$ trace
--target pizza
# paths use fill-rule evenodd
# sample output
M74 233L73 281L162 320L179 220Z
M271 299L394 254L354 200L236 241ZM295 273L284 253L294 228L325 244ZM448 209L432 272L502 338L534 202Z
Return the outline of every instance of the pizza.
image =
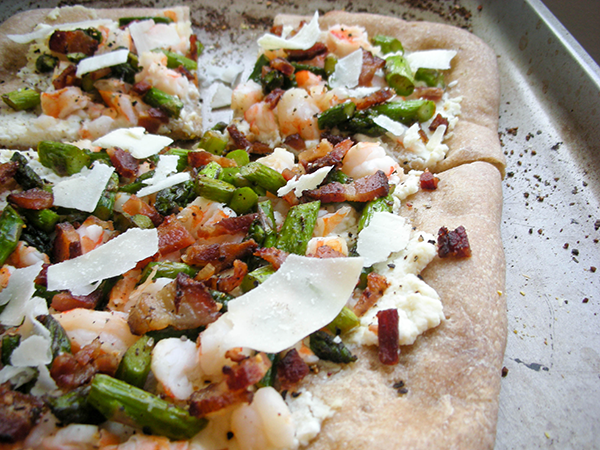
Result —
M0 172L3 205L0 220L0 322L3 326L0 379L0 440L6 448L155 448L242 449L493 448L502 362L506 337L503 249L500 234L504 161L497 135L499 85L494 52L475 36L447 25L333 11L322 16L277 15L271 30L259 38L257 62L231 92L232 121L201 131L196 68L188 66L198 50L186 7L157 10L94 10L78 7L28 12L1 25L0 52L6 57L1 121L33 130L25 137L3 126ZM180 116L170 116L146 95L155 89L176 98ZM56 97L74 93L87 106L51 114ZM49 44L53 39L68 43L91 42L97 49L84 57ZM37 93L41 102L17 111L10 98L30 91ZM44 74L33 68L41 53L57 59L55 67ZM164 75L186 87L181 92L169 91ZM139 61L125 80L122 65Z

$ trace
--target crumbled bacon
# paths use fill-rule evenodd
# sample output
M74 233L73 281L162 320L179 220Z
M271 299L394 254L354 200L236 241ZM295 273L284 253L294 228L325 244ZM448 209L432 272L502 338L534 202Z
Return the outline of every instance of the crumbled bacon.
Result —
M192 33L190 36L189 41L189 50L187 55L186 56L190 59L194 60L194 61L198 59L198 39L197 35Z
M29 434L41 414L44 405L41 399L32 395L14 391L10 387L10 382L0 385L0 443L6 444L13 443L24 440Z
M21 208L31 210L41 210L50 208L53 204L53 194L38 188L34 188L26 191L13 193L8 196L7 200L11 203L16 205Z
M157 108L149 108L139 114L138 125L144 128L147 132L152 133L157 133L159 129L163 124L167 124L169 122L169 118L167 114L161 110Z
M232 366L224 366L222 369L228 389L232 391L237 391L248 388L260 381L265 375L271 366L271 362L267 356L263 353L260 353L252 357L244 359L239 364Z
M263 247L258 249L254 253L254 255L268 262L277 270L285 261L289 255L289 253L274 247Z
M144 80L143 80L132 85L132 91L142 96L146 94L152 87L152 86L148 81Z
M392 89L388 88L384 88L377 91L362 98L352 98L352 100L355 104L357 110L363 110L376 105L384 103L395 95L395 93Z
M389 365L396 365L399 361L399 319L398 310L394 308L390 309L384 310L377 312L378 326L378 331L379 359L382 364Z
M445 133L447 133L448 129L449 123L448 119L447 119L440 114L438 113L433 120L430 125L429 128L430 131L436 131L438 127L442 125L446 126L446 129Z
M295 70L294 66L291 65L289 61L281 57L277 57L270 61L270 67L282 73L288 77L293 74Z
M75 308L94 309L102 298L102 292L100 288L95 291L85 296L77 296L73 295L69 292L61 292L53 296L51 304L51 307L60 312L68 311Z
M428 136L427 135L424 130L423 130L419 128L418 133L422 142L425 144L427 144L429 140Z
M437 189L439 179L430 172L426 170L421 174L420 179L420 187L425 190L433 190Z
M196 417L203 417L209 414L226 408L232 405L240 403L250 403L254 394L247 390L242 390L233 392L228 390L225 382L217 384L211 384L207 387L193 392L189 400L189 414Z
M82 30L78 29L79 30L70 30L66 31L56 30L51 36L48 43L49 49L60 54L81 53L92 57L98 48L99 42Z
M299 61L308 60L322 54L327 53L327 48L325 44L320 42L316 42L313 46L306 50L286 50L287 56L288 61Z
M208 245L196 243L188 248L185 255L181 258L188 264L193 265L203 266L210 263L219 271L231 266L236 259L242 259L252 254L258 246L254 240L251 239L241 243L232 243L212 244Z
M121 176L127 178L131 178L136 176L138 172L139 166L138 160L130 153L118 147L107 148L106 151L117 173Z
M227 131L235 146L235 148L242 149L248 149L253 145L240 130L236 127L238 126L232 124L227 127Z
M56 224L56 235L53 246L53 251L54 261L58 263L82 255L82 250L80 237L73 226L67 222Z
M10 161L0 165L0 185L4 184L8 181L12 179L16 173L19 167L19 163L15 161Z
M430 100L436 102L441 100L444 92L443 88L435 87L417 86L414 90L412 94L407 98L412 99L421 99Z
M152 222L155 226L159 226L164 219L162 215L152 206L147 203L135 195L132 195L122 206L123 211L132 216L140 214L148 217Z
M175 309L177 314L186 314L188 317L193 316L193 321L196 327L201 326L205 326L217 320L219 316L220 306L212 297L204 283L195 280L181 271L177 276L176 281L176 287L174 301Z
M162 255L166 255L175 251L183 249L193 244L195 240L190 233L181 222L177 219L175 215L172 215L165 218L161 225L157 228L159 245L159 253Z
M75 65L68 65L52 82L53 86L55 90L59 90L69 86L77 86L81 84L81 80L76 77L76 70L77 70Z
M384 276L381 275L374 272L370 272L367 277L367 286L361 295L361 296L355 305L353 309L356 315L360 317L366 313L383 295L389 284Z
M323 167L332 166L335 168L340 168L342 164L343 159L350 148L354 145L352 139L347 139L337 144L327 155L326 155L311 162L306 165L306 172L310 173L314 172Z
M258 216L255 212L252 214L247 214L242 216L230 217L225 218L213 225L207 225L198 230L197 233L198 237L206 239L226 235L234 235L240 233L246 234L252 224Z
M383 68L385 65L385 60L374 55L369 51L362 49L362 63L361 72L359 78L359 86L370 86L376 71Z
M297 151L302 151L306 149L306 145L304 139L303 140L299 134L293 134L288 136L284 139L284 144L288 146Z
M283 31L283 25L279 24L280 25L274 25L271 27L269 32L277 36L281 36Z
M244 278L248 272L248 268L247 264L239 260L235 260L233 264L233 274L226 276L222 276L210 278L207 282L212 288L222 292L228 293L240 286Z
M285 90L278 88L276 88L267 95L263 100L270 108L270 109L274 109L285 92Z
M341 202L347 201L366 202L385 196L389 193L389 185L387 177L384 172L379 170L375 174L361 178L349 184L344 184L337 182L333 182L314 190L308 190L304 192L306 196L313 199L320 200L324 203Z
M443 258L451 256L454 257L471 257L471 249L465 228L461 225L453 231L448 231L447 227L441 227L438 233L438 253L439 257Z
M350 138L343 136L339 135L335 135L327 132L322 132L320 136L321 140L325 139L326 140L332 145L336 145L345 140Z
M300 356L296 349L289 350L284 357L280 359L277 365L277 376L283 388L289 388L303 380L310 371L309 367Z
M346 255L339 251L327 245L321 245L315 251L314 255L309 255L314 257L323 259L324 258L332 258L345 257Z
M306 168L310 162L312 162L329 154L333 149L333 144L326 140L321 140L317 145L306 150L300 153L298 156L299 161L302 166Z
M195 83L196 79L194 75L185 67L185 66L181 65L174 69L176 72L182 75L192 82Z
M211 162L216 162L222 167L236 167L237 165L233 159L219 156L204 150L197 150L188 152L188 162L192 167L196 168L205 166Z
M249 151L251 154L265 155L269 154L273 152L273 149L268 145L264 143L259 141L256 141L251 144Z

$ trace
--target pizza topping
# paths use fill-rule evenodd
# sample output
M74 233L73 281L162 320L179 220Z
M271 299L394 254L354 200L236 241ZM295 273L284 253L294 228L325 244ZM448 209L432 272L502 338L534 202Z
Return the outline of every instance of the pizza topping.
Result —
M363 62L363 49L359 49L338 60L336 64L335 69L329 80L329 85L333 88L352 88L357 86L362 72Z
M471 250L465 227L460 226L453 231L450 231L445 227L440 228L438 235L438 254L441 258L452 257L457 257L462 258L471 256Z
M457 52L453 50L434 49L436 50L428 50L415 52L407 54L406 58L413 72L415 72L420 68L447 70L451 68L451 60L456 56Z
M382 296L389 285L385 277L374 272L370 272L367 277L367 286L354 306L353 311L359 317L365 314Z
M382 364L389 365L396 365L399 361L399 334L398 330L399 318L397 309L388 309L377 312L378 326L377 330L379 349L379 359Z
M367 202L387 195L389 191L389 184L386 175L379 169L375 174L360 178L353 182L348 184L344 184L337 182L330 183L318 189L305 191L305 194L310 198L322 201L324 203L351 201L362 202Z
M51 36L48 45L50 49L55 52L67 55L72 54L82 54L85 56L92 56L98 48L99 42L98 36L98 31L94 29L88 29L86 30L78 29L71 31L66 31L56 30Z
M83 59L77 65L76 76L80 78L84 75L101 69L126 63L129 56L129 50L123 49Z
M420 179L420 185L422 189L427 190L433 190L437 189L438 184L439 180L437 177L427 170L426 170L421 174Z
M25 394L11 389L9 383L5 383L0 386L0 442L5 443L16 443L26 438L37 421L43 409L43 401L34 395Z
M278 379L284 389L289 389L304 379L309 374L310 370L308 366L300 356L295 348L287 352L277 363L277 373Z
M52 189L54 197L54 205L69 208L74 208L81 211L90 212L94 211L107 184L115 169L104 164L95 163L91 170L84 168L78 173L54 185Z
M38 188L34 188L23 192L10 194L7 199L11 203L21 208L32 210L42 210L50 208L53 204L53 197L51 193Z
M320 33L318 21L318 13L316 12L310 22L302 27L296 34L288 39L278 36L270 34L267 34L257 40L259 46L266 50L282 49L299 50L308 50L316 43Z
M115 171L121 176L125 178L131 178L136 176L139 169L139 165L136 159L128 152L118 147L110 147L106 149L106 151L110 158L112 164L115 168Z

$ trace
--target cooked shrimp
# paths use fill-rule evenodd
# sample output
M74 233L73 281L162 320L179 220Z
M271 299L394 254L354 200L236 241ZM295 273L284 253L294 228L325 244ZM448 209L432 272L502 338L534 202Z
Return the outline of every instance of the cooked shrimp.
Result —
M354 178L359 178L373 174L379 170L383 171L388 177L395 172L400 172L401 168L395 160L386 154L385 149L375 142L360 142L349 149L343 160L342 171L347 175Z
M327 31L326 44L329 50L338 57L344 57L362 47L366 50L371 50L372 47L368 39L367 33L363 27L357 26L335 25Z
M244 118L248 123L251 131L257 140L265 143L279 140L279 127L275 113L268 104L263 101L254 104L244 112Z
M106 231L98 224L93 221L86 220L76 231L79 235L83 254L87 253L96 248L107 241L112 234Z
M16 248L6 260L6 264L13 266L16 268L21 268L28 267L35 264L39 261L49 264L50 262L49 257L45 254L40 252L34 247L29 246L25 241L19 241Z
M346 240L341 237L337 236L329 236L327 237L315 237L310 239L307 246L306 255L308 256L312 256L317 254L317 250L319 247L326 246L348 257L348 248Z
M310 71L306 70L302 70L297 72L296 73L296 80L298 87L308 90L313 87L321 87L325 86L325 82L321 76L317 75Z
M136 342L139 337L132 334L128 325L126 315L118 312L100 311L77 308L72 310L54 315L65 330L73 345L79 348L89 344L97 338L99 338L103 350L108 353L112 353L121 356L132 345Z
M170 441L168 438L159 436L149 436L141 434L132 435L126 442L120 444L99 446L99 450L187 450L191 447L187 441Z
M134 103L138 100L132 98L130 95L122 93L103 90L98 90L105 103L116 112L117 116L125 118L130 125L137 125L138 121L138 113L134 107Z
M227 217L235 216L235 212L223 204L205 199L203 197L199 197L178 214L177 218L192 235L197 240L200 228L207 225L211 225Z
M233 90L231 106L236 116L242 115L254 104L263 100L264 96L262 86L252 80L248 80L247 82L238 84L238 86Z
M277 110L277 117L279 122L282 135L287 136L294 134L299 134L304 140L313 140L319 138L319 132L317 120L317 116L321 111L312 98L305 90L297 88L292 88L285 92L278 103Z
M137 284L141 280L142 270L134 268L126 272L117 282L111 290L107 308L112 311L119 311L128 313L133 305L133 303L130 298L135 289Z
M41 107L44 114L60 119L64 119L72 115L80 112L86 108L91 101L82 91L79 87L69 86L59 90L51 92L45 92L41 94Z
M167 396L180 400L185 400L191 395L194 389L194 385L200 382L202 373L199 366L199 358L198 349L193 341L176 338L167 338L159 341L153 349L151 367L152 372L164 390Z
M100 438L100 432L97 425L71 424L63 428L60 428L55 434L45 437L41 443L41 448L45 450L85 450L97 448L96 445Z
M0 270L0 290L5 289L8 284L10 278L11 272L12 271L10 266L8 265L4 265Z
M198 92L185 76L167 67L167 56L161 52L143 52L139 59L139 64L143 69L135 75L135 82L146 81L154 87L167 93L178 97L183 100L188 99L192 100L200 98Z
M313 234L314 237L322 237L327 236L332 233L337 226L352 212L352 208L349 206L344 206L332 213L327 213L317 218L317 222Z

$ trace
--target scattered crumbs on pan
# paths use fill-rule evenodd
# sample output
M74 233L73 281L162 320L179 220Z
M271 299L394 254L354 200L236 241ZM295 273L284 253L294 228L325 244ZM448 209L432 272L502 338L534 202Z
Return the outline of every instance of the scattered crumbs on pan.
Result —
M518 127L514 127L512 128L508 128L506 129L506 133L511 135L513 136L517 136L518 131Z
M508 375L509 369L505 366L504 366L501 371L501 376L504 378Z

